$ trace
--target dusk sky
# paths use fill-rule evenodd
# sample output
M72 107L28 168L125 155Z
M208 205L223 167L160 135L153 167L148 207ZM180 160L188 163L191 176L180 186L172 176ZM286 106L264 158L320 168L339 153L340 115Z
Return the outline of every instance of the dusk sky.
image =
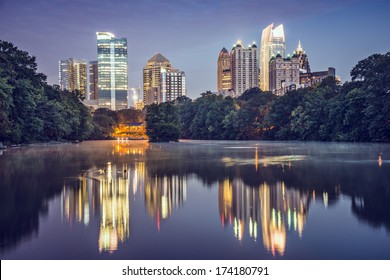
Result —
M329 0L325 1L299 0L284 1L280 0L233 0L217 1L195 0L145 0L141 1L119 0L0 0L0 39L12 42L20 49L24 50L37 57L39 71L47 75L49 84L58 84L58 60L71 57L90 61L97 59L96 31L106 31L114 33L117 38L126 37L128 42L129 87L142 86L142 69L150 57L159 52L168 58L174 67L186 71L187 91L190 98L198 97L200 93L209 90L216 91L216 73L218 52L225 46L229 51L238 38L246 45L254 41L259 45L262 29L271 23L284 24L286 37L287 53L291 53L296 49L299 39L308 56L312 71L320 71L332 67L336 67L336 75L340 76L343 82L350 79L349 72L358 61L374 53L384 53L390 51L390 0Z

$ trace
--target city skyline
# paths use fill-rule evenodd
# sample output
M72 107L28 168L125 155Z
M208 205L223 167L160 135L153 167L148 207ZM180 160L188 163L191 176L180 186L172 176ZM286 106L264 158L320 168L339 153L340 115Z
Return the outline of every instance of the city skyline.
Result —
M300 39L309 57L312 69L326 69L330 66L335 68L343 83L349 79L349 71L358 61L374 53L385 53L390 43L390 36L386 36L386 26L390 25L390 20L385 14L389 3L385 1L374 1L369 4L359 0L309 2L303 0L292 3L277 2L271 5L264 2L248 0L237 6L234 2L206 1L148 1L132 4L125 1L117 1L116 6L109 10L107 4L100 1L87 1L71 3L64 3L60 1L35 1L31 3L23 0L13 3L6 0L0 2L0 29L1 39L9 41L37 57L38 70L47 75L49 84L58 84L58 60L68 57L73 57L89 61L96 60L96 31L105 30L128 39L129 49L128 59L129 75L129 87L135 87L142 82L142 70L145 61L157 52L163 53L173 61L176 67L186 72L188 97L194 98L206 90L216 91L216 58L223 45L228 49L239 39L245 42L254 42L260 46L261 31L271 23L284 25L286 38L286 53L292 54ZM164 24L175 26L168 35L155 26L164 18ZM224 27L230 32L219 32L222 16L225 20ZM47 16L40 16L43 10L51 11ZM146 20L145 14L152 16L154 21ZM245 20L238 22L234 18L238 16ZM332 59L324 59L324 54L329 54ZM104 13L106 21L99 20ZM71 24L66 18L72 17ZM170 13L170 17L165 17L166 13Z

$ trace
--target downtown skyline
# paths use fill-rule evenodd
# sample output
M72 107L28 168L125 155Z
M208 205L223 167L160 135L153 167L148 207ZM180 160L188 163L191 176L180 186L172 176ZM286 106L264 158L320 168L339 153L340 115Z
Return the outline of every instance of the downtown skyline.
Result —
M276 25L283 24L285 28L287 54L293 54L299 39L309 57L312 69L326 69L330 66L335 67L343 83L349 79L349 71L358 61L373 53L385 53L390 43L390 37L386 35L390 20L385 14L389 4L385 1L374 1L370 3L363 1L321 1L314 3L307 1L297 1L292 4L281 1L272 5L264 1L248 1L238 4L231 1L158 1L149 1L131 4L124 1L116 1L114 8L100 1L52 1L48 3L39 0L32 3L23 0L12 3L7 0L0 2L0 38L11 42L37 57L38 70L48 76L48 84L58 84L58 59L73 57L89 61L96 60L96 31L103 30L128 39L128 62L129 88L142 84L142 69L145 63L153 54L161 52L175 62L175 66L185 71L187 76L187 92L189 97L194 98L206 90L216 91L217 83L215 64L220 50L223 45L229 50L236 41L240 39L245 42L255 42L259 47L262 30L272 22ZM46 15L42 16L42 10L48 11Z

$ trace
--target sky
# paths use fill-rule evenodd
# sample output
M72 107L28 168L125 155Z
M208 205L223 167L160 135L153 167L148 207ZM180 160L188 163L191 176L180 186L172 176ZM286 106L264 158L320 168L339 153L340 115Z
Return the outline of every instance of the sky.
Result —
M69 57L91 61L97 59L96 31L110 31L118 38L128 38L128 57L129 87L142 86L142 69L155 53L160 52L171 61L172 66L186 72L187 95L194 99L207 90L216 91L217 77L217 59L220 51L224 46L229 50L239 38L246 45L255 41L260 47L261 32L269 23L283 24L285 29L287 53L293 53L297 46L299 39L308 56L312 71L327 70L328 67L336 67L336 73L344 82L350 79L349 73L356 63L374 53L390 52L390 0L328 0L324 1L304 0L240 0L137 0L0 0L0 40L8 41L37 58L38 70L48 76L48 84L58 84L58 61Z

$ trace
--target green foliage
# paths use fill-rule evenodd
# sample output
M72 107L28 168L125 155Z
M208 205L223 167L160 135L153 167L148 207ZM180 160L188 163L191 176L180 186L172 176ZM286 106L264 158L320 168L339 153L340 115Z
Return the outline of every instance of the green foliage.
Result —
M234 121L234 127L239 131L235 139L249 140L262 139L264 134L267 129L265 122L265 118L274 101L277 97L269 92L263 92L258 88L252 88L243 93L243 95L238 98L239 108L238 112Z
M158 104L153 104L146 107L146 132L151 142L161 142L178 141L180 134L180 129L179 114L177 106L169 102Z
M92 123L90 114L88 110L81 102L79 92L73 93L66 91L62 91L56 86L50 86L46 84L46 77L42 74L37 72L37 65L34 57L29 56L27 52L19 50L9 42L0 41L0 141L8 143L26 143L43 141L82 140L86 139L89 135L92 129Z

